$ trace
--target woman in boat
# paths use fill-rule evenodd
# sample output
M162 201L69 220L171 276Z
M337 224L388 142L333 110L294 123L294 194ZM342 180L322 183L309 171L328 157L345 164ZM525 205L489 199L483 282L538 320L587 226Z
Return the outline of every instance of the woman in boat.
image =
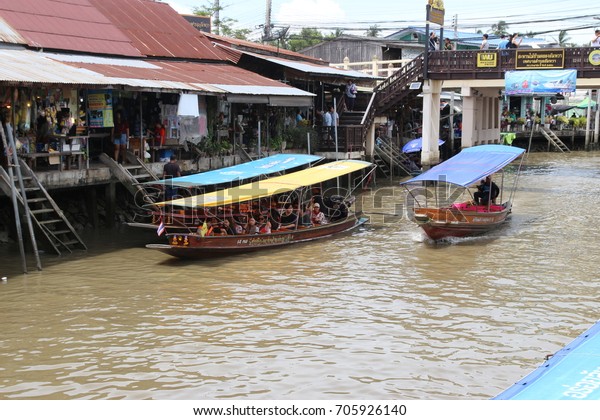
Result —
M320 225L328 223L323 212L321 212L319 203L314 203L312 207L311 221L313 225Z
M500 190L498 186L492 181L490 176L487 176L477 187L478 191L474 193L475 204L480 205L487 206L490 202L494 203L494 200L498 197Z

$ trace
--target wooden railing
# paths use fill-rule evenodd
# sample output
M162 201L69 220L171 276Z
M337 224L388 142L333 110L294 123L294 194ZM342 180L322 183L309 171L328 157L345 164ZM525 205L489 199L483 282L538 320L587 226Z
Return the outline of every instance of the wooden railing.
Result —
M479 50L435 51L429 52L428 61L428 75L430 79L439 80L480 79L503 79L506 71L515 70L515 60L517 51L525 50L507 49L503 50L486 50L485 53L497 53L497 67L477 67L477 54L483 52ZM586 47L582 48L557 48L553 50L564 50L564 69L577 69L577 78L594 78L599 77L600 67L591 64L589 58L591 52L597 48Z

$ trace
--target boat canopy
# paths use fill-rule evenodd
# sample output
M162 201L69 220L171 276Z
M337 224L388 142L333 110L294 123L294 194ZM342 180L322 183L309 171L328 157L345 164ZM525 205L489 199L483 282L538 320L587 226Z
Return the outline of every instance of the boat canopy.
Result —
M482 145L463 149L460 153L441 163L433 167L429 170L407 181L401 183L400 185L425 181L434 181L455 184L466 188L489 175L498 171L524 153L525 149L511 146L501 145Z
M309 168L292 173L280 176L257 181L226 189L189 197L182 198L164 202L156 203L157 206L173 206L193 208L202 207L212 207L221 206L263 198L278 194L290 192L299 188L316 184L373 166L370 162L354 160L341 160Z
M598 384L598 380L600 361L600 322L597 322L573 341L553 355L549 360L544 362L541 366L494 398L499 400L600 400L600 388Z
M277 154L253 161L215 170L162 180L158 180L146 182L145 184L165 184L187 188L226 183L241 180L245 180L263 175L267 175L291 169L321 160L322 157L313 155L301 154Z

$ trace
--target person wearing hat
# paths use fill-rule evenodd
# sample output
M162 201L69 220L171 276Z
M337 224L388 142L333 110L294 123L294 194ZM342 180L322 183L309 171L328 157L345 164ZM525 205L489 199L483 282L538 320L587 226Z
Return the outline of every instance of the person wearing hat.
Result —
M312 224L315 225L320 225L328 223L323 212L321 212L319 203L314 203L312 207L311 220Z

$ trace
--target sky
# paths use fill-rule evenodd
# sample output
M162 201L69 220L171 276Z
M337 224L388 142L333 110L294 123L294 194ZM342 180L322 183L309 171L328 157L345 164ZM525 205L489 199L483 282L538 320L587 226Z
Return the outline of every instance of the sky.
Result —
M568 42L573 42L580 46L584 44L588 45L596 28L600 28L600 4L593 1L573 0L445 0L445 19L444 32L453 31L453 22L456 18L459 31L472 32L491 32L491 25L503 20L508 24L508 31L524 34L530 31L545 33L535 36L551 40L557 39L559 30L567 30ZM275 25L274 31L289 26L291 31L298 31L303 27L315 27L325 34L332 32L338 27L346 32L363 36L367 28L376 25L382 29L381 37L408 26L424 26L426 0L375 0L370 2L363 0L272 0L271 22ZM261 33L259 26L265 23L267 0L220 0L222 18L229 18L237 20L235 27L254 29L249 39L258 41ZM209 0L160 0L169 4L180 13L192 14L194 8L209 5Z

